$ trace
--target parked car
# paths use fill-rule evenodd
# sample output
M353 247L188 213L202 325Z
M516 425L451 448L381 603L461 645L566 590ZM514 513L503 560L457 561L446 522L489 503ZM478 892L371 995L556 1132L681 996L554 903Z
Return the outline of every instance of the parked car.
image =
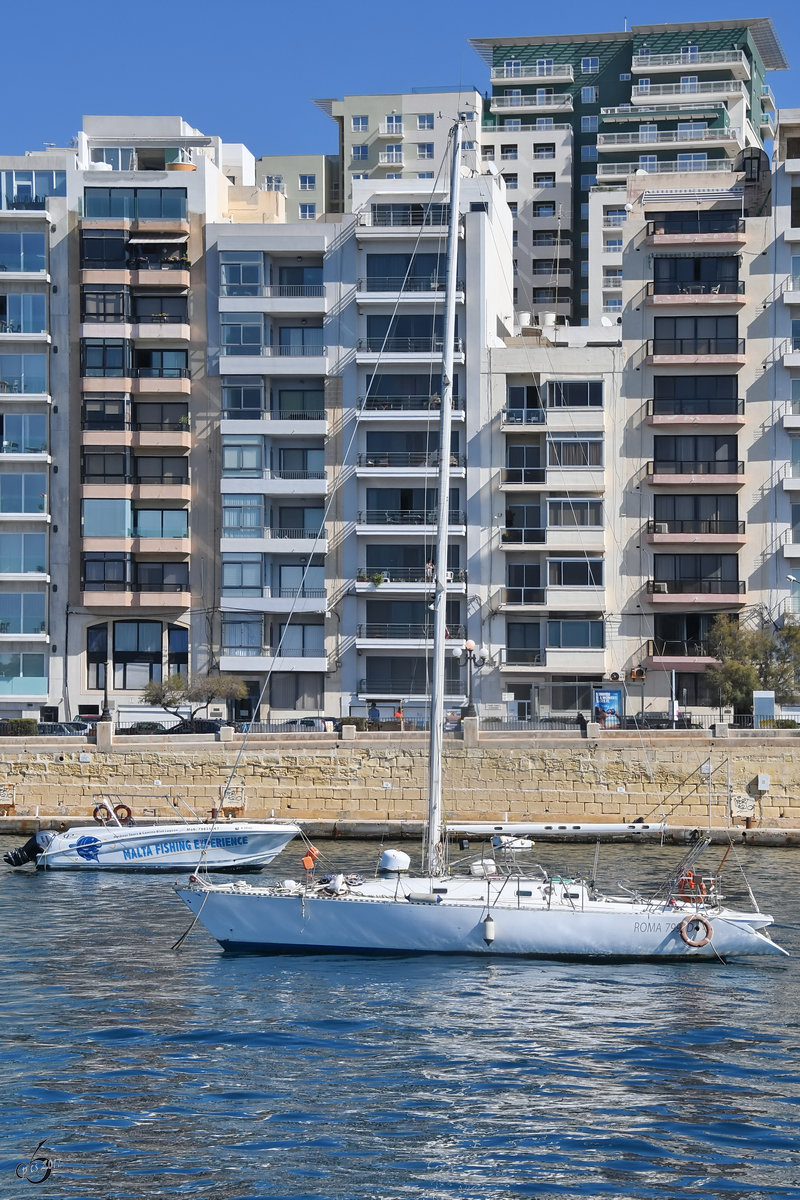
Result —
M643 714L629 715L625 720L625 727L629 729L656 730L665 730L673 728L673 720L669 712L657 711L650 711ZM692 721L691 714L684 713L675 718L674 727L678 729L692 729Z
M170 734L201 734L218 733L221 728L227 726L228 722L222 720L202 718L196 718L193 724L187 720L181 721L180 723L169 728L167 732Z
M79 721L67 721L63 722L37 722L38 732L40 736L84 736L88 733L90 727L87 722Z
M118 727L116 733L120 735L139 735L141 736L166 734L171 732L171 727L167 727L162 722L148 721L139 721L127 726Z

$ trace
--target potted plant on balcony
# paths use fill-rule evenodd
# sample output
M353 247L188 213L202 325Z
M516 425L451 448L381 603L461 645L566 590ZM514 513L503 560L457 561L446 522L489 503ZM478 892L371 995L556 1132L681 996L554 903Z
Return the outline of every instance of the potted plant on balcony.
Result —
M376 587L379 587L385 580L385 573L379 571L372 574L371 579L372 584Z

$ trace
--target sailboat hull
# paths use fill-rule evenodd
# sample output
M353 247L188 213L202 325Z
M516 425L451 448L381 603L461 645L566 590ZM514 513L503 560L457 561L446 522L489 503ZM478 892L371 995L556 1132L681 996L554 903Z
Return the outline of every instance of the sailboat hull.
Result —
M227 950L256 953L467 954L485 957L505 955L556 958L701 959L718 961L741 956L781 956L786 953L762 932L772 918L720 909L701 911L685 905L654 906L612 898L577 907L558 904L522 905L465 898L437 902L432 893L409 893L392 896L327 896L283 893L241 885L215 886L200 882L178 887L179 895L215 939Z

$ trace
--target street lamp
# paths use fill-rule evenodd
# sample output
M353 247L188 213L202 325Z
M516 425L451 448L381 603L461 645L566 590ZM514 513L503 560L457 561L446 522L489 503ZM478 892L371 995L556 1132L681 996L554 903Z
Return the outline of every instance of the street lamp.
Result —
M103 722L112 722L112 716L109 708L108 693L108 671L109 663L107 658L104 664L103 706L99 720Z
M467 704L461 708L461 718L477 716L473 698L473 673L485 666L489 659L489 652L485 646L476 649L475 642L468 638L462 648L454 648L453 655L460 662L466 662L468 668L467 677Z

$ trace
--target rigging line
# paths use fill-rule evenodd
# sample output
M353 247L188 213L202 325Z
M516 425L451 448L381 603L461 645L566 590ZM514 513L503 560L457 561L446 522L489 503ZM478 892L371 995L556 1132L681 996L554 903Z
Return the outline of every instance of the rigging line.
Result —
M259 710L269 687L276 664L296 611L310 566L334 501L341 478L350 466L352 449L358 433L357 413L353 413L351 434L343 452L338 470L333 474L320 525L314 536L311 549L301 577L301 581L285 619L271 663L256 701L255 709ZM386 352L386 347L392 322L396 317L404 290L425 228L434 203L434 196L447 161L447 148L440 162L429 200L423 208L423 219L419 227L402 284L397 296L376 362L365 389L364 402L369 398L376 376ZM222 818L224 802L230 791L248 744L251 732L251 721L244 733L228 777L224 785L217 810L217 815L211 825L211 832ZM202 871L209 849L207 841L201 852L195 872ZM332 248L343 262L344 239L339 237ZM353 214L353 230L355 226L357 214ZM343 274L340 269L337 277L342 278Z

